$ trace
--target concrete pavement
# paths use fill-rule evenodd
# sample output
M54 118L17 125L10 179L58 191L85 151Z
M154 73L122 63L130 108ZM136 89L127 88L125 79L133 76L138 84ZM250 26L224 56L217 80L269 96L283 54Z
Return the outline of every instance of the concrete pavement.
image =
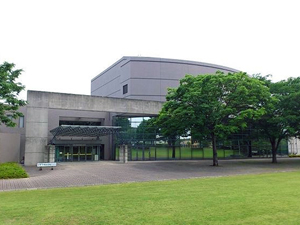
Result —
M20 179L0 180L0 191L5 191L62 187L83 186L96 185L117 183L149 181L160 180L183 179L189 178L204 177L226 176L242 174L253 174L277 172L300 171L300 158L279 158L277 164L272 164L270 159L246 159L224 160L219 161L219 167L210 166L213 160L161 161L146 161L130 162L123 164L119 162L113 161L83 162L63 163L58 163L58 166L52 170L49 168L44 168L41 172L35 167L24 167L30 176L29 178Z

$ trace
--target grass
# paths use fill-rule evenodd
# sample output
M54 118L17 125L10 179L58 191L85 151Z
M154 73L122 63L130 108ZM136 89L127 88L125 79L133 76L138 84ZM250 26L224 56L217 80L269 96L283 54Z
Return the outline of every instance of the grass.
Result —
M27 178L28 176L28 175L24 169L18 164L13 162L7 162L9 163L4 163L0 164L0 179L4 179L19 178Z
M177 147L175 151L175 158L178 159L212 159L213 155L212 150L211 148L194 148L192 149L188 147L183 147L179 148ZM144 149L144 159L147 160L151 159L155 159L155 155L157 160L158 159L172 159L172 148L162 147L151 147L147 149ZM218 157L221 158L226 158L234 155L235 156L240 155L238 150L230 150L218 149ZM132 159L133 160L142 160L143 156L143 150L141 149L131 149ZM118 153L118 148L117 151Z
M7 192L0 193L0 224L223 224L299 224L300 192L298 191L300 184L300 172L287 172L285 173L278 173L255 175L245 175L225 177L178 180L172 181L149 182L107 185L89 187Z

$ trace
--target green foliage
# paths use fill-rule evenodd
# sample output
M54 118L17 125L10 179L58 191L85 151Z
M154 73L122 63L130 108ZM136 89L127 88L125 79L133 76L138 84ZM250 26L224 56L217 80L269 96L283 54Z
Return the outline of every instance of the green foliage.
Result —
M227 75L222 72L218 72L215 74L202 75L194 76L188 75L180 81L180 87L173 89L169 89L167 97L167 101L164 105L160 113L158 120L164 135L177 135L187 134L191 131L193 136L196 132L198 139L210 137L212 139L212 143L215 155L214 158L214 165L217 164L216 138L224 138L242 128L246 128L248 119L256 119L262 116L265 112L264 104L270 101L270 93L268 87L264 86L263 82L257 79L249 77L246 73L241 72L237 73L228 73Z
M299 211L300 205L298 189L300 185L299 172L277 173L253 175L247 175L194 179L153 182L147 182L105 185L89 187L50 189L26 191L0 192L0 224L20 224L24 225L45 224L131 224L220 224L224 225L241 224L299 224Z
M0 164L0 179L4 179L21 178L27 178L28 176L26 172L19 164L12 162L7 162L9 163L4 163Z
M131 127L131 125L129 119L126 117L116 117L114 123L115 126L119 126L121 127L121 131L118 137L120 137L117 139L123 143L116 143L119 144L123 144L128 142L131 138L136 136L136 128Z
M156 138L156 128L154 123L156 119L157 118L150 118L150 119L142 121L137 128L136 132L137 140L155 140Z
M0 124L3 123L11 127L15 126L15 124L11 118L16 119L23 114L17 111L20 106L24 106L26 103L26 101L17 99L17 97L21 91L25 88L22 84L16 81L23 70L13 70L15 65L11 63L4 62L0 67Z
M300 136L300 93L300 77L296 78L291 78L274 83L269 80L268 81L268 77L257 77L261 80L265 80L266 84L270 89L272 96L272 100L265 104L266 113L258 120L254 123L256 128L260 130L260 135L270 140L271 146L272 146L273 162L277 161L276 157L278 146L280 145L281 141L292 137Z

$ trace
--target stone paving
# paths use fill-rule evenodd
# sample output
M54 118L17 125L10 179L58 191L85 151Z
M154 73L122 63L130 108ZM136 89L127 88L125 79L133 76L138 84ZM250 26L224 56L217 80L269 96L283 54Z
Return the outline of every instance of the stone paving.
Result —
M225 160L220 160L218 168L211 166L213 160L161 161L149 161L129 162L126 164L114 161L85 162L60 163L52 170L49 168L43 168L42 172L35 167L24 167L30 176L29 178L20 179L0 180L0 191L25 190L49 188L96 185L129 182L137 182L159 180L181 179L201 177L205 177L226 176L244 174L254 174L276 172L300 171L300 158L279 158L277 164L272 164L270 159L247 159Z

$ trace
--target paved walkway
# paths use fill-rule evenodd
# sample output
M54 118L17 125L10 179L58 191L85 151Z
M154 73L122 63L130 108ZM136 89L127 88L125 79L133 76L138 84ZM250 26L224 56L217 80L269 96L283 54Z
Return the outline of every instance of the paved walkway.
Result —
M187 161L156 161L130 162L123 164L119 162L110 161L67 163L59 163L57 167L53 170L45 167L41 172L35 167L24 167L31 178L4 180L0 180L0 191L6 191L28 189L53 188L58 187L84 186L116 183L149 181L158 180L181 179L199 177L224 176L243 174L253 174L275 172L300 171L300 158L279 158L277 164L272 164L270 159L251 159L223 160L219 161L220 167L209 166L212 164L212 160Z

